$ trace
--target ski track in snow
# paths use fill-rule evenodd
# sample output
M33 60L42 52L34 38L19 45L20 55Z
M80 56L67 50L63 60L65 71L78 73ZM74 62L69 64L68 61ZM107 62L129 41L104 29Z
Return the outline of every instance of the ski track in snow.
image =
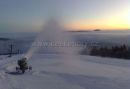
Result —
M57 55L36 55L36 56L31 59L33 60L29 60L29 62L32 66L33 64L33 70L29 72L26 72L23 76L22 74L18 74L15 72L16 60L20 57L18 56L17 56L3 60L0 61L0 89L129 89L130 87L130 76L129 78L130 73L129 66L124 66L126 62L122 62L122 60L116 60L117 61L116 65L114 65L115 63L109 65L109 63L101 62L101 61L103 58L98 62L98 60L94 61L89 61L92 59L99 59L101 58L86 56L85 58L83 57L79 57L82 58L74 63L80 63L78 64L69 63L73 61L65 62L64 59L58 59ZM89 60L84 60L87 58L89 58ZM36 61L35 58L35 57L38 57ZM120 61L123 63L122 65L120 62ZM106 58L104 61L107 60ZM127 61L125 60L123 60L123 61ZM96 69L97 67L97 71Z

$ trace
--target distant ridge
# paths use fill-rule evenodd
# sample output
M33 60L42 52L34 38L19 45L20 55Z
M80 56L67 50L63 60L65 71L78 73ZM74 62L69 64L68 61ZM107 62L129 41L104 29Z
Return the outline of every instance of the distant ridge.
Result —
M92 31L84 30L81 30L77 31L68 31L71 32L90 32Z
M101 31L101 29L96 29L93 31Z

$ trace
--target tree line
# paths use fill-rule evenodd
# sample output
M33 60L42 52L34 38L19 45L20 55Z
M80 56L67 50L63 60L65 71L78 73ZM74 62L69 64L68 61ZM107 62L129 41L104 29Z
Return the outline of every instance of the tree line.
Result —
M116 58L130 59L130 47L129 47L125 45L121 45L119 46L105 47L92 47L90 51L90 55L95 56L109 57ZM86 54L85 51L86 53L85 49L83 52L82 50L82 54Z

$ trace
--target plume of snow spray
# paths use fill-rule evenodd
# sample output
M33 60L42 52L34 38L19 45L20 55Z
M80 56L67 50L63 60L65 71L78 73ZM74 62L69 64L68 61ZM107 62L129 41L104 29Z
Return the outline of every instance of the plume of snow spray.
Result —
M59 54L61 58L66 59L65 62L69 63L73 63L71 62L75 63L74 62L73 59L77 59L75 55L77 55L77 51L78 52L76 47L73 47L75 46L71 44L74 42L74 41L67 31L66 30L66 29L62 27L60 23L63 21L58 20L53 18L53 19L48 20L44 26L43 30L42 30L38 36L32 44L32 45L29 50L26 54L25 57L28 59L30 59L34 53L41 51L43 51L40 53L44 53L44 51L48 51L53 53L57 53ZM49 42L51 44L46 44L45 42ZM66 54L64 55L61 54Z

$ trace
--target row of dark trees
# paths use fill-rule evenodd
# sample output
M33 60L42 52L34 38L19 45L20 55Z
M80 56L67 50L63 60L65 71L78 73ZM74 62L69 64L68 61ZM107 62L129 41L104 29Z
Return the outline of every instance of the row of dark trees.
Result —
M125 45L120 45L122 46L114 46L107 48L109 47L103 47L97 48L99 47L93 47L90 52L90 55L97 56L108 57L119 58L130 59L130 48L129 47Z
M130 59L130 47L129 47L125 45L119 45L121 46L117 46L105 47L92 47L90 51L90 55L95 56L109 57L116 58ZM85 54L84 55L88 54L86 49L84 50L83 50L81 54Z

